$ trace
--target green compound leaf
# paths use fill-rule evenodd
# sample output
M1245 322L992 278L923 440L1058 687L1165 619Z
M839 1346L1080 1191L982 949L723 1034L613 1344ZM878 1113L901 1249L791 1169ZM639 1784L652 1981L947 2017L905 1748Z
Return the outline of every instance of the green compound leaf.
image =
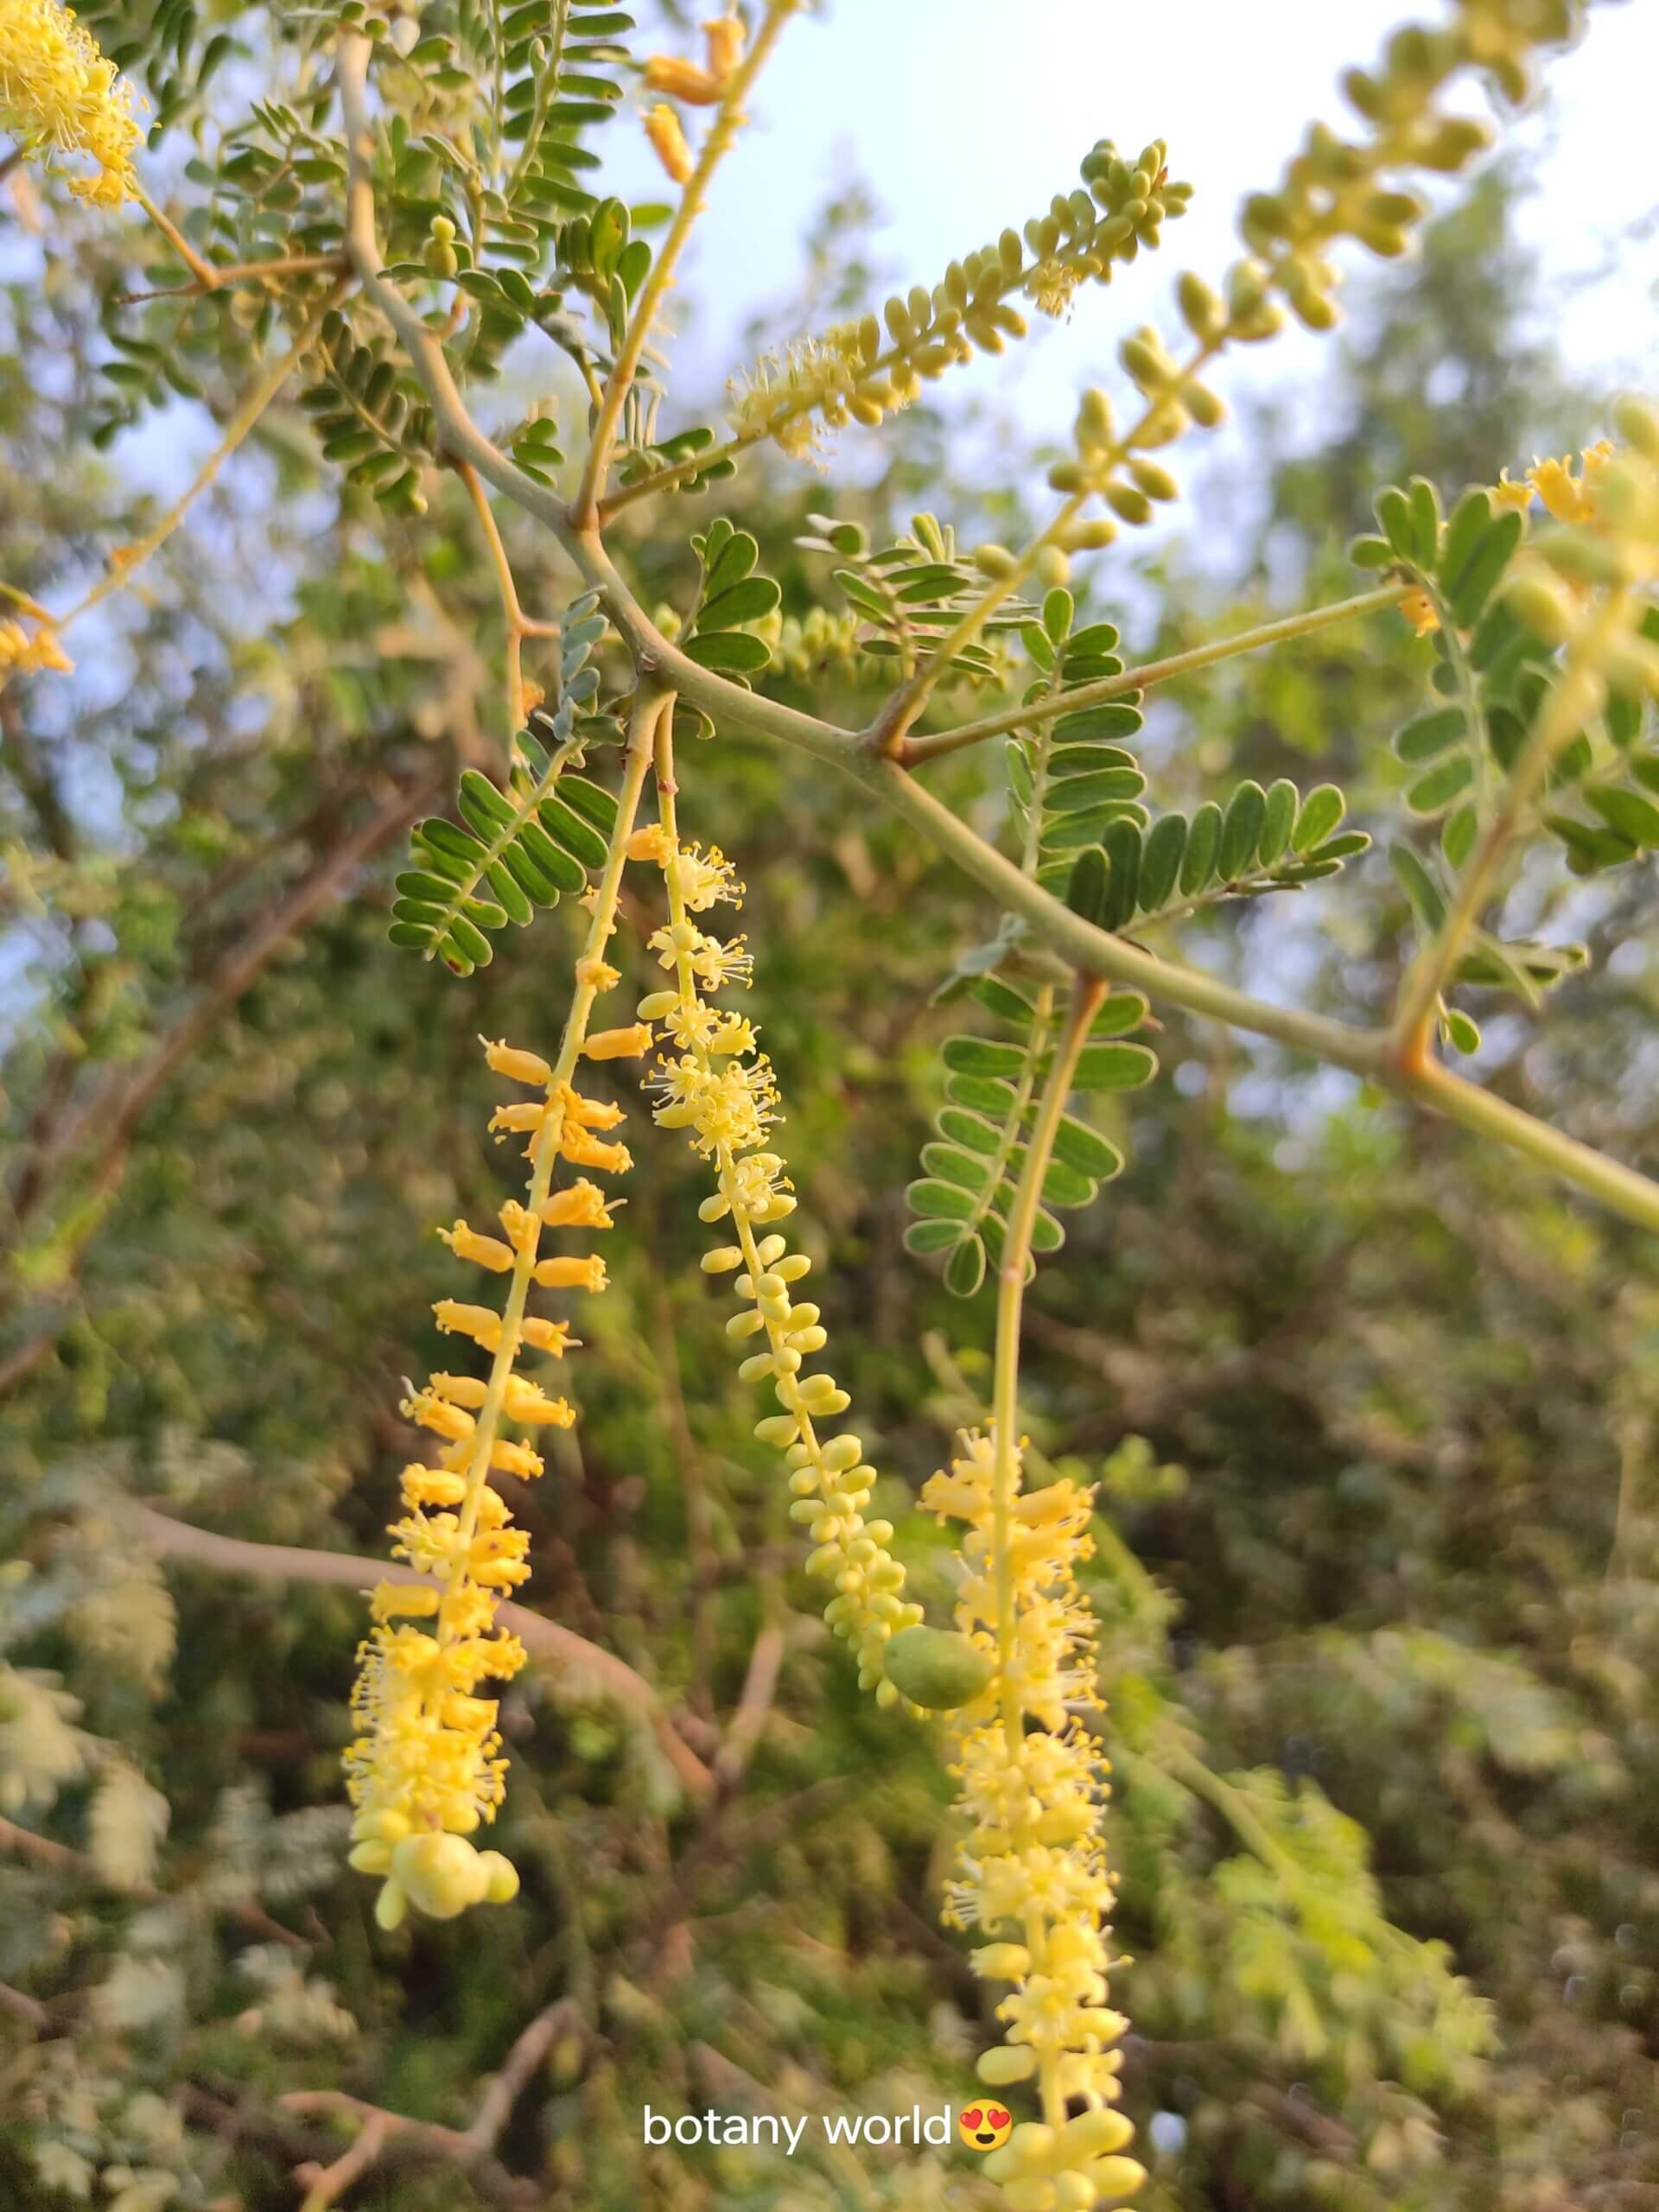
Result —
M944 1282L955 1295L972 1296L981 1288L988 1265L999 1262L1005 1236L1004 1220L1025 1165L1032 1128L1065 1016L1062 1001L1051 986L1017 988L1001 975L988 974L972 983L972 997L1016 1034L1014 1042L959 1033L944 1040L946 1103L935 1117L938 1137L921 1150L922 1177L908 1189L913 1220L905 1236L906 1249L920 1256L944 1257ZM1060 1116L1032 1235L1033 1255L1058 1249L1065 1232L1050 1208L1075 1209L1091 1204L1102 1182L1122 1172L1122 1154L1110 1141L1071 1114ZM1135 992L1111 992L1097 1010L1081 1057L1076 1089L1128 1089L1147 1081L1157 1063L1147 1047L1120 1040L1148 1016L1146 999Z
M561 702L551 715L539 710L515 741L508 789L503 791L475 768L463 771L456 799L461 823L432 817L411 832L411 867L397 877L391 934L394 944L441 959L454 973L465 976L493 957L487 932L530 925L537 911L585 887L588 868L603 864L615 804L601 787L566 770L582 753L591 720L575 734L576 693L591 698L593 687L583 683L590 653L606 631L594 594L580 598L569 611L561 637Z

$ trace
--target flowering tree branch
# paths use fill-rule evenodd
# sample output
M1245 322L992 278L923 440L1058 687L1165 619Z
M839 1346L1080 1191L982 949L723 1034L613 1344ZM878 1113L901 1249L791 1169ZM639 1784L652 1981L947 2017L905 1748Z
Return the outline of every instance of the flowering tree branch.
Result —
M339 72L350 158L347 246L364 288L398 334L429 396L444 446L552 531L587 583L594 588L636 663L713 718L790 746L841 769L871 796L909 822L1073 969L1143 989L1155 1000L1309 1052L1523 1154L1640 1226L1659 1229L1659 1185L1428 1061L1401 1054L1387 1032L1363 1030L1257 999L1200 971L1154 956L1072 913L916 783L899 764L869 755L857 734L750 690L702 667L663 637L632 594L594 531L579 530L557 493L528 477L485 435L467 410L439 343L396 289L382 278L367 160L366 40L349 34L341 38Z

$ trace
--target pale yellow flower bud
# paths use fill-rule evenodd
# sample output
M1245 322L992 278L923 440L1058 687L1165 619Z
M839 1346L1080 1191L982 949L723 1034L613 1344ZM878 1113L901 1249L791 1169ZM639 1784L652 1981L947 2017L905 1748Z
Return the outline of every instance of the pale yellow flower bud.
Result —
M649 91L664 94L689 105L707 105L717 104L722 93L720 79L696 64L679 57L659 55L648 58L645 68L645 85Z
M677 113L664 103L659 103L646 112L645 127L648 139L664 170L675 183L683 185L688 181L694 169L693 158Z

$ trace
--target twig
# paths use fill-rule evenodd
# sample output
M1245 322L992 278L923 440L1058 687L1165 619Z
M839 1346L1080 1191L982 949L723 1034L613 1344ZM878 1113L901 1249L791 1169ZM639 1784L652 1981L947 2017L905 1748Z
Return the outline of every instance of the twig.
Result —
M150 1884L125 1885L111 1882L90 1856L0 1817L0 1849L8 1849L54 1872L67 1874L143 1904L156 1904L174 1902L168 1893ZM306 1940L276 1921L255 1902L244 1898L226 1907L230 1913L257 1933L291 1948L307 1948Z
M48 2034L54 2024L53 2017L45 2005L34 1998L8 1984L0 1982L0 2009L21 2021L38 2035Z
M187 298L211 294L226 286L245 283L274 283L289 276L327 271L340 272L343 267L341 257L338 254L299 254L262 260L220 264L201 264L204 272L185 285L126 292L118 295L114 304L124 306L160 299Z
M490 2159L515 2104L560 2035L581 2024L579 2011L567 1996L543 2008L517 2037L499 2072L486 2082L473 2122L463 2131L395 2113L339 2090L292 2091L278 2100L283 2110L302 2118L323 2116L356 2122L359 2130L346 2151L325 2170L310 2162L296 2169L296 2178L310 2185L300 2212L322 2212L393 2148L404 2148L420 2158L473 2168Z
M501 1625L517 1634L532 1656L555 1666L575 1695L607 1699L647 1724L690 1797L705 1800L714 1793L714 1777L672 1726L650 1684L621 1658L522 1605L508 1601L499 1608ZM377 1581L410 1582L422 1580L411 1567L347 1554L255 1542L190 1526L129 1500L121 1507L137 1533L165 1556L224 1572L365 1590Z
M1522 753L1510 773L1501 801L1464 869L1453 901L1441 925L1408 970L1402 982L1391 1033L1391 1045L1408 1072L1426 1065L1428 1038L1442 989L1454 976L1505 855L1529 806L1542 789L1553 763L1586 717L1585 692L1569 658L1567 671L1552 691ZM1606 636L1616 630L1630 599L1627 588L1609 591L1597 616L1576 648L1590 660Z
M950 730L905 738L892 756L903 766L915 767L998 735L1028 730L1052 719L1073 713L1213 664L1222 660L1313 633L1334 623L1398 604L1410 587L1399 582L1245 630L1072 689L1051 692L1028 704L976 719Z
M54 620L53 626L60 632L114 592L126 588L135 572L175 531L201 492L213 480L222 465L250 434L310 346L321 318L344 292L347 281L343 279L315 306L297 338L276 364L257 384L234 415L224 435L186 491L152 528L131 545L119 549L105 574L73 607Z
M753 1643L739 1702L715 1763L715 1772L722 1787L730 1789L741 1777L759 1743L774 1701L786 1643L784 1629L774 1620L763 1624Z
M507 734L509 745L527 718L522 671L522 645L526 636L556 637L560 634L557 624L531 620L524 614L508 557L490 504L477 471L464 461L456 467L473 502L484 532L503 608L505 639Z
M309 2183L301 2212L326 2212L350 2186L378 2162L387 2133L385 2119L377 2113L370 2116L356 2138L333 2164L321 2170L308 2164L296 2169L296 2177Z
M605 385L581 483L572 510L575 527L585 531L596 530L598 503L605 493L608 468L623 409L656 317L672 281L678 258L703 204L709 184L743 120L742 104L798 0L768 0L766 13L751 48L731 76L671 224L635 304L624 341Z
M134 1075L94 1098L26 1163L15 1195L14 1217L19 1223L33 1211L54 1176L84 1150L89 1152L87 1194L78 1242L65 1257L72 1270L124 1179L130 1141L144 1115L177 1069L244 995L281 946L305 926L359 864L426 805L438 786L435 780L397 787L223 958L193 1003ZM0 1363L0 1396L21 1382L50 1354L67 1323L67 1312L14 1349Z

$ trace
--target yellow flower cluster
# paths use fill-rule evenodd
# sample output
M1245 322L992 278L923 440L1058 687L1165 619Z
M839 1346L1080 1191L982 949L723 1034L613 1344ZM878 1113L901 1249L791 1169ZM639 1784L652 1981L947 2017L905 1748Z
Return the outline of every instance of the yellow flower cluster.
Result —
M403 1517L391 1525L395 1551L422 1580L378 1585L372 1595L375 1625L361 1649L353 1707L359 1732L345 1758L355 1815L352 1866L384 1878L375 1911L382 1927L397 1927L410 1906L445 1919L479 1902L505 1902L517 1892L518 1874L501 1853L478 1850L468 1839L494 1815L504 1792L496 1699L477 1694L485 1681L510 1679L524 1663L523 1643L495 1625L499 1598L527 1578L527 1535L512 1526L505 1502L488 1481L492 1470L531 1481L544 1465L531 1438L575 1421L571 1405L512 1370L523 1346L561 1358L571 1342L566 1325L525 1313L529 1287L605 1289L606 1267L598 1253L538 1256L543 1230L608 1230L611 1203L585 1174L555 1190L556 1163L615 1174L632 1164L626 1147L603 1135L623 1118L619 1108L585 1097L542 1057L499 1042L485 1046L492 1071L541 1095L499 1108L490 1128L524 1135L532 1166L525 1204L509 1199L499 1211L500 1236L479 1232L463 1219L439 1233L458 1258L512 1279L503 1309L443 1299L433 1308L441 1330L469 1338L493 1358L488 1377L435 1372L401 1409L437 1440L434 1461L412 1461L402 1475ZM586 1036L582 1053L601 1061L645 1050L651 1032L639 1026ZM613 971L578 973L584 1003ZM515 1439L500 1433L504 1421L527 1433Z
M96 175L72 175L71 190L102 207L117 207L137 190L132 157L140 135L131 92L72 11L54 0L0 0L0 126L30 158L79 157L97 164Z
M809 335L789 343L781 353L768 350L728 383L728 421L736 435L751 441L770 434L783 451L792 459L810 459L819 451L826 429L833 431L855 419L867 426L880 421L884 406L890 410L906 406L919 386L913 372L888 378L889 390L880 403L862 397L858 387L880 351L880 338L872 317L861 335L860 325L838 326L819 337Z
M1585 449L1580 458L1579 474L1574 475L1571 456L1535 461L1519 481L1512 480L1505 469L1490 494L1494 507L1526 513L1536 497L1554 520L1566 524L1586 521L1594 514L1596 486L1615 449L1610 441L1603 440Z
M1659 696L1659 649L1644 628L1659 582L1659 407L1630 397L1614 411L1624 449L1601 445L1586 451L1577 477L1562 461L1536 464L1527 480L1562 527L1542 537L1513 567L1504 595L1513 613L1545 642L1567 649L1548 709L1553 725L1566 737L1600 712L1611 690L1627 696Z
M44 671L71 672L74 664L67 654L54 629L46 620L38 621L32 632L12 618L0 618L0 679L13 670L22 675Z
M677 56L658 55L647 59L644 73L645 88L690 105L715 105L722 99L743 54L747 35L741 17L729 13L704 23L706 67ZM677 113L663 99L647 110L644 122L647 137L664 169L672 181L683 185L690 180L696 164Z
M820 1434L851 1402L830 1373L802 1369L827 1343L817 1306L793 1295L811 1262L772 1227L796 1210L781 1157L765 1142L777 1110L777 1086L750 1021L709 1002L728 983L749 981L750 959L741 938L721 942L691 919L720 902L740 903L743 887L720 852L677 842L668 792L659 823L636 835L630 852L655 861L665 876L670 919L649 941L675 983L640 1002L640 1020L662 1025L658 1041L671 1045L650 1080L661 1098L654 1116L662 1126L688 1129L693 1147L715 1166L718 1189L699 1208L705 1223L729 1222L732 1237L703 1255L704 1272L734 1274L740 1308L726 1325L735 1344L758 1343L739 1370L745 1381L771 1380L779 1411L759 1421L755 1434L785 1452L793 1502L790 1512L813 1540L808 1570L835 1585L824 1618L856 1653L861 1685L891 1705L899 1694L883 1675L883 1651L892 1635L920 1621L922 1608L904 1599L905 1571L887 1550L893 1531L887 1521L865 1518L875 1474L855 1433Z
M1133 2128L1115 2109L1122 2055L1113 2049L1128 2024L1109 2004L1109 1917L1116 1899L1098 1828L1105 1769L1077 1708L1097 1705L1093 1618L1075 1580L1077 1565L1090 1555L1093 1492L1064 1478L1029 1492L1015 1485L1008 1529L998 1531L994 1441L971 1432L949 1468L932 1476L921 1491L924 1508L965 1526L957 1627L991 1664L985 1689L960 1712L957 1774L966 1823L945 1917L988 1938L972 1955L976 1973L1014 1987L997 2007L1007 2039L980 2059L980 2077L992 2088L1035 2079L1045 2118L1022 2126L985 2163L987 2177L1003 2183L1010 2212L1078 2212L1136 2189L1145 2171L1125 2151ZM1080 2099L1088 2109L1068 2119L1067 2103Z
M1584 449L1575 474L1572 455L1535 461L1519 480L1512 480L1507 469L1501 472L1497 483L1488 489L1488 497L1494 510L1527 514L1536 499L1558 523L1574 524L1592 520L1596 512L1598 490L1605 470L1616 454L1611 441L1602 440ZM1429 593L1417 588L1405 594L1399 608L1420 637L1439 630L1440 619Z

